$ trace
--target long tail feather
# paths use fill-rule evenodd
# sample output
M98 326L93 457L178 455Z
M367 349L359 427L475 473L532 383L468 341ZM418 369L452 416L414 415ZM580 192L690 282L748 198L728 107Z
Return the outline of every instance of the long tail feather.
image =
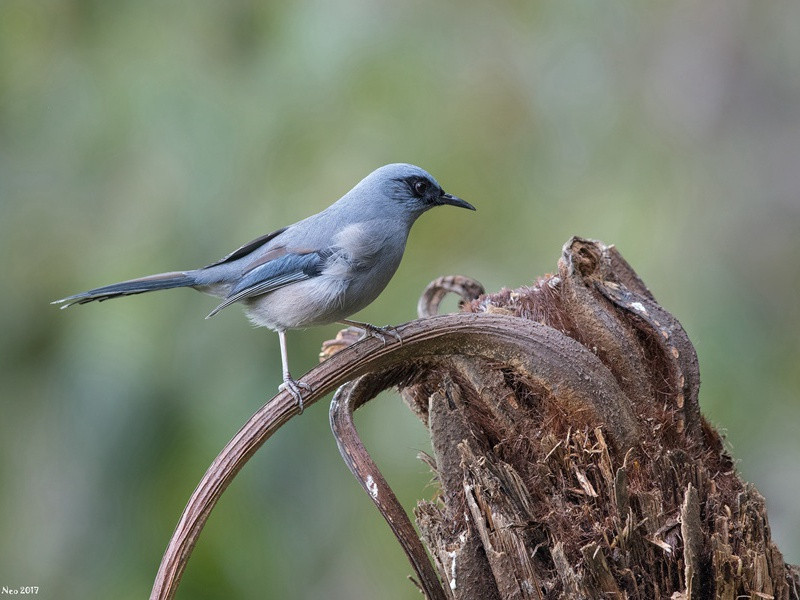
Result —
M168 272L126 281L90 290L54 301L52 304L60 304L62 309L75 304L83 304L94 301L102 301L113 298L165 289L191 286L196 284L195 278L184 272Z

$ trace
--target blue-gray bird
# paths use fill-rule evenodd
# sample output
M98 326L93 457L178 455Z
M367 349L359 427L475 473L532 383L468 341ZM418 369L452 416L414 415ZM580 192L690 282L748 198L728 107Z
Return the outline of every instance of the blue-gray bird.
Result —
M101 287L55 301L64 307L169 288L189 287L224 299L206 318L235 303L241 303L249 319L256 325L270 328L278 333L281 351L283 383L279 389L286 389L295 397L302 412L302 388L308 389L308 385L294 380L289 373L285 335L286 330L338 322L363 328L366 334L381 336L392 331L346 319L371 303L387 285L401 262L410 228L420 215L435 206L450 205L475 210L469 203L445 192L433 177L421 168L408 164L390 164L375 170L328 208L299 222L258 238L234 251L219 261L200 269L157 274Z

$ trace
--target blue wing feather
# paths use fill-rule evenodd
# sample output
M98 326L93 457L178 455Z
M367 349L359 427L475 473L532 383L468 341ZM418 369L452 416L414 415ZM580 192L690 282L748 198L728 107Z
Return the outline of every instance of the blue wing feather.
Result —
M268 293L295 282L306 280L318 276L329 254L321 251L317 251L303 254L290 253L260 265L247 272L242 278L231 290L225 300L205 318L209 318L228 306L243 299Z

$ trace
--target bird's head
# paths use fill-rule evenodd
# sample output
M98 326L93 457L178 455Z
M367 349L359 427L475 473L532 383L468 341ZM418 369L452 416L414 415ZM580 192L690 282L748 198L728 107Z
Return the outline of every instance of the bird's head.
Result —
M396 163L383 166L374 171L354 188L364 192L373 207L381 209L387 214L405 214L414 218L433 207L443 205L450 205L475 210L471 204L455 196L446 193L431 175L419 167L403 163Z

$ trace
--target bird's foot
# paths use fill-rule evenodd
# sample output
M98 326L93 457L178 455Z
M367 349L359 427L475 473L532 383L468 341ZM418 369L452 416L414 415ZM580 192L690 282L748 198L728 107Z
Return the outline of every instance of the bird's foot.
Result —
M289 376L285 377L283 383L278 388L279 391L288 391L293 396L297 403L299 411L298 414L302 414L304 410L303 395L303 390L310 394L313 390L311 386L307 383L295 380Z
M387 336L390 336L394 338L402 345L403 341L398 331L392 326L379 327L368 323L359 323L358 327L362 328L364 331L364 335L359 339L363 339L367 337L373 337L380 340L384 346L387 344Z

